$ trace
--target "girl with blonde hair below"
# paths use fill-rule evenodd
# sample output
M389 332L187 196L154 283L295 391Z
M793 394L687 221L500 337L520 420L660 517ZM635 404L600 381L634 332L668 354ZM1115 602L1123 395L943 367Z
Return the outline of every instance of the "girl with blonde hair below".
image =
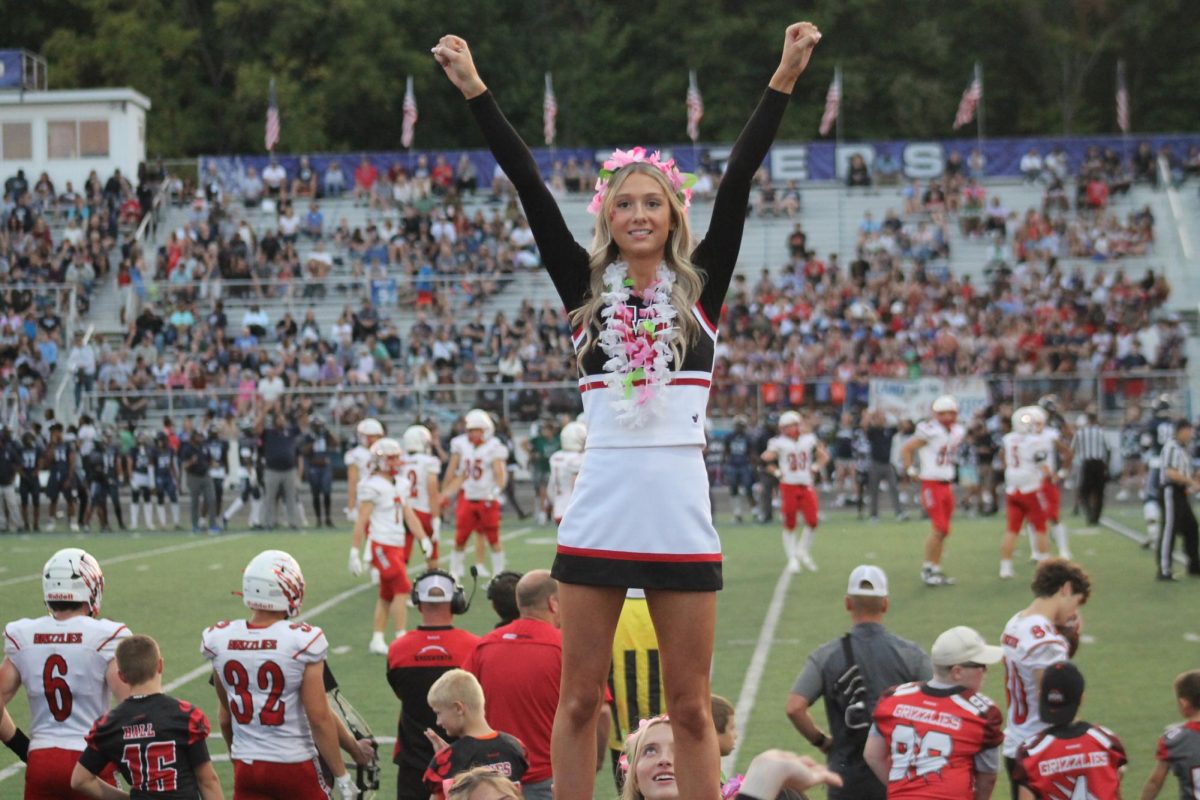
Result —
M522 800L523 796L519 786L489 766L479 766L455 776L451 788L446 796L447 800Z
M638 729L629 736L621 765L626 777L619 800L677 800L690 796L680 788L675 764L676 746L673 724L665 715L641 721ZM767 750L753 759L745 775L732 778L723 787L717 783L709 794L727 800L774 800L782 796L794 797L793 792L802 792L811 787L823 784L841 786L841 777L812 759L779 750Z
M560 525L553 575L559 581L563 643L562 685L551 742L556 800L591 800L595 777L595 722L602 706L613 637L627 588L644 588L660 644L666 704L672 714L680 765L680 795L693 800L716 800L719 777L718 745L711 718L709 677L715 633L716 593L722 586L721 545L711 517L703 447L719 314L736 265L752 178L770 148L793 89L821 35L810 22L787 27L781 60L768 88L732 150L715 200L708 235L694 245L687 213L694 176L683 174L672 160L639 148L616 152L603 163L589 210L597 216L591 251L576 243L527 146L507 121L475 67L466 41L445 35L431 51L452 83L463 93L499 165L518 192L543 262L571 319L588 439L573 498Z

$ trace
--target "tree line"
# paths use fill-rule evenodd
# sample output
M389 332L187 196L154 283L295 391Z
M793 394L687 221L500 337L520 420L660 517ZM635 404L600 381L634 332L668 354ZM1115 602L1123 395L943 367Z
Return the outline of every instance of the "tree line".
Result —
M705 107L701 141L734 139L778 61L785 26L800 15L817 23L825 36L793 99L780 139L814 139L835 64L843 66L843 129L846 140L949 136L959 98L977 60L983 64L987 135L1113 133L1116 60L1125 59L1134 131L1195 131L1200 125L1196 88L1200 81L1200 22L1182 0L813 0L801 11L785 0L457 0L90 0L0 0L6 31L0 46L30 49L47 57L51 89L129 85L151 98L147 153L166 157L261 151L269 80L275 77L282 123L281 151L398 150L405 78L414 75L419 114L414 148L478 147L482 144L465 106L427 52L442 33L453 32L469 40L481 73L520 132L532 143L541 144L543 73L552 71L559 110L558 143L565 146L685 141L687 70L696 69Z

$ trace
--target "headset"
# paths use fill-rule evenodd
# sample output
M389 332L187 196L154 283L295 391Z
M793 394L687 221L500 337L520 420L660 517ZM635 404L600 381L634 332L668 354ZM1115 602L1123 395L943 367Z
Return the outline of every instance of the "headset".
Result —
M470 570L474 585L469 599L462 585L448 572L438 569L429 569L421 573L413 582L410 598L414 606L418 606L420 602L419 597L419 584L425 579L432 576L440 576L448 579L454 584L454 591L449 601L452 614L457 615L462 615L468 612L473 601L477 587L477 569L473 565Z
M494 602L496 598L496 593L498 590L498 585L502 579L513 578L514 582L518 581L523 577L523 573L510 570L506 570L498 573L488 582L486 589L486 599L490 602Z

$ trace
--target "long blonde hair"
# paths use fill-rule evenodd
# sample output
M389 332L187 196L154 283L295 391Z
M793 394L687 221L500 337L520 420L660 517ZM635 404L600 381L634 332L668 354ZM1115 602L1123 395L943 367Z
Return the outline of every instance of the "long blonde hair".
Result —
M705 279L703 273L692 264L690 257L693 246L690 224L682 201L661 171L656 167L636 161L620 169L612 177L600 211L597 215L589 262L590 286L585 302L569 314L572 328L583 328L585 340L579 351L579 361L596 344L593 329L599 326L605 288L603 278L606 267L621 258L620 251L613 239L609 223L609 216L621 186L630 175L636 173L650 176L658 183L668 201L671 214L671 228L664 251L665 264L676 274L670 302L677 312L676 323L679 333L671 343L674 367L678 369L686 355L688 346L700 332L700 326L691 310L701 295Z
M619 800L644 800L644 795L638 784L636 767L644 739L652 728L658 725L670 725L668 717L664 715L643 721L647 723L636 731L627 739L625 755L627 771Z
M454 777L452 787L447 796L447 800L467 800L476 789L484 787L494 788L507 793L510 798L522 798L523 795L519 786L489 766L480 766L458 774Z

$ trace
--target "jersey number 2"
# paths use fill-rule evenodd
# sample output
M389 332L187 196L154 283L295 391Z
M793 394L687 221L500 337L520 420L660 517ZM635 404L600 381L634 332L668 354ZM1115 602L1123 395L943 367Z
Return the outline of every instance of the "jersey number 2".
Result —
M125 746L122 755L122 760L129 772L132 787L144 791L164 792L177 790L177 771L173 766L176 762L176 747L174 742L153 742L145 745L131 744Z
M285 722L285 704L280 700L284 687L284 675L279 665L272 661L264 661L257 672L257 686L262 691L267 692L267 698L258 716L260 725L268 726L280 726ZM250 680L246 669L239 661L228 661L224 669L224 678L232 695L236 695L236 704L230 696L230 710L235 720L241 724L249 724L254 716L253 699L250 689Z

